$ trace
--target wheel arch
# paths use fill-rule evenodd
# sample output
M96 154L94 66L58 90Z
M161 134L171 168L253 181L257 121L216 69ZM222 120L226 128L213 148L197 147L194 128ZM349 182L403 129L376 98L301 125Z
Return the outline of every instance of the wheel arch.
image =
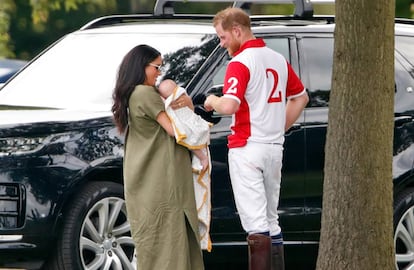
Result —
M405 192L407 189L414 188L414 170L410 170L405 173L397 178L393 180L393 195L394 201L399 197L401 193Z
M62 224L65 211L68 211L68 207L79 190L80 190L88 184L92 182L111 182L123 185L122 163L116 167L113 163L112 165L100 166L91 167L78 177L77 177L76 181L72 181L68 186L65 193L61 197L60 201L56 205L55 212L54 216L56 216L53 226L53 231L58 235L62 228Z

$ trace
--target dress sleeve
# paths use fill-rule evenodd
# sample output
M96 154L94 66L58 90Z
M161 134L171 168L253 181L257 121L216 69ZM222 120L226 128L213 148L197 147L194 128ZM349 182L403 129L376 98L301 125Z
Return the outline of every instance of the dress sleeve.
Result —
M138 85L135 89L130 98L130 103L129 101L130 106L134 106L138 116L147 117L155 120L160 112L165 111L164 104L162 99L156 90L155 87L142 85Z

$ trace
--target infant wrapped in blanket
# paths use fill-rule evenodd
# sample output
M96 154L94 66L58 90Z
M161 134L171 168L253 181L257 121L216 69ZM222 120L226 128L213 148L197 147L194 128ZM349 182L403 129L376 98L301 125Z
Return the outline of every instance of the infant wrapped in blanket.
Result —
M211 163L210 154L208 148L211 124L203 119L186 106L175 110L170 107L171 102L183 94L187 94L185 89L176 85L174 81L168 79L161 82L158 89L161 95L165 100L165 110L172 123L177 143L182 145L193 151L192 159L193 177L196 203L198 212L200 242L201 248L206 250L211 251L211 242L209 233L211 216L211 188L210 190Z

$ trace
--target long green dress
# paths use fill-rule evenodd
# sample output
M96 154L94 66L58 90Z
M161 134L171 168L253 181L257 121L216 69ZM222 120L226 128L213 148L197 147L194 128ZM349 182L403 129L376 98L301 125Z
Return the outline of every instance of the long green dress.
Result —
M129 124L125 148L124 167L125 195L128 217L131 226L131 230L137 252L137 270L195 270L204 269L202 256L198 236L198 221L194 193L191 164L189 151L184 147L176 144L174 137L169 136L165 130L157 123L156 118L159 113L164 110L164 104L155 88L150 86L138 85L133 92L129 100Z

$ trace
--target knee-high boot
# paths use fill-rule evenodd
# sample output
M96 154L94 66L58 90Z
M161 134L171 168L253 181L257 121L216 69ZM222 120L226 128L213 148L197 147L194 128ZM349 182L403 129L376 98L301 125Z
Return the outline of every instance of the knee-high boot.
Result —
M249 270L270 270L271 264L271 237L265 235L259 234L252 234L247 237L247 239L249 250Z
M280 245L272 245L271 250L272 255L271 258L271 266L272 264L271 270L283 270L285 269L284 260L284 249L283 244L278 244Z

